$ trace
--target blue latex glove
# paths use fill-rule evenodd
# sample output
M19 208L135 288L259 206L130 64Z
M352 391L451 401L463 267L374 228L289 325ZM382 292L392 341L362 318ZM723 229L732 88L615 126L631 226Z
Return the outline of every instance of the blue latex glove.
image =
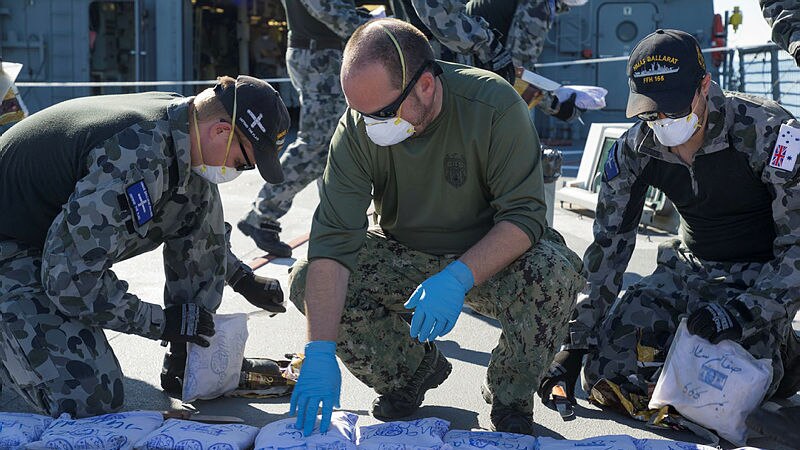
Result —
M290 415L297 415L296 428L303 429L305 437L311 435L313 431L320 403L322 404L322 413L319 432L324 433L328 431L334 407L340 407L341 373L335 355L336 343L332 341L312 341L305 345L303 362L298 380L293 390L290 405Z
M418 286L410 298L404 305L406 309L415 309L412 318L410 332L412 338L416 337L421 342L431 341L450 332L454 326L461 311L466 293L474 284L474 280L471 270L463 263L455 260L442 271L426 280Z

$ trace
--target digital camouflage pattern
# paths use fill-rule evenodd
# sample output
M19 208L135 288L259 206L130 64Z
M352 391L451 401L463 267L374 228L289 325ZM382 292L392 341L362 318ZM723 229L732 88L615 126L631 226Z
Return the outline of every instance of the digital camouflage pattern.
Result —
M562 237L552 229L548 229L541 240L510 265L467 293L465 304L482 314L499 320L502 331L497 347L493 350L487 373L487 382L494 395L504 404L522 404L532 408L532 396L566 332L566 326L576 293L584 285L579 257L566 246ZM455 256L437 256L413 250L385 237L379 229L371 229L358 255L357 268L350 274L347 297L339 330L337 354L349 370L360 380L381 394L397 390L406 384L421 363L424 353L423 344L410 337L409 323L403 318L412 315L403 305L420 283L443 269L454 260ZM307 260L300 260L292 267L290 275L290 300L303 312Z
M301 106L297 137L287 148L280 160L285 179L283 183L275 185L264 184L245 221L257 228L263 223L273 223L288 212L296 194L323 174L327 159L328 147L338 120L347 107L339 79L343 51L336 49L311 49L288 48L286 55L287 68L292 84L299 95ZM309 13L346 41L356 28L368 20L357 14L353 0L299 0Z
M800 49L800 3L795 0L759 0L763 15L772 28L771 40L787 51L797 59L800 54L797 49Z
M474 56L483 61L491 60L491 44L495 38L489 23L480 17L467 14L465 0L411 0L416 12L437 40L452 50L462 55ZM515 66L532 70L543 49L543 44L553 22L555 14L569 10L562 2L552 2L548 0L519 0L514 15L505 45L511 55ZM559 111L552 108L554 97L547 92L544 97L536 106L546 114L552 115ZM460 62L472 63L468 60Z
M629 201L633 203L632 186L651 157L678 164L674 155L653 140L652 133L642 133L647 127L638 122L617 141L617 175L601 184L594 226L594 240L584 255L585 274L589 283L586 291L579 295L575 313L570 323L570 339L566 348L592 348L596 350L586 368L589 385L603 377L618 383L636 378L635 384L643 388L653 371L643 363L655 353L663 359L680 315L686 315L709 302L725 303L734 299L743 303L753 315L753 320L743 323L742 345L757 357L771 357L775 365L775 376L769 393L773 393L782 373L779 346L785 342L791 327L791 321L800 306L800 189L797 185L798 165L792 171L773 168L769 164L780 125L792 119L791 115L774 102L745 95L724 92L712 81L708 98L709 112L705 140L696 157L731 148L745 155L754 177L766 184L773 197L771 207L777 236L774 242L774 259L764 264L704 261L676 243L665 244L659 250L658 267L654 273L635 284L618 300L620 285L635 245L636 226L629 230L622 229L623 216Z
M227 267L240 267L242 263L231 254L226 240L221 203L217 187L190 172L188 117L189 99L179 98L169 107L168 118L135 124L95 147L86 158L87 175L80 179L61 213L53 220L43 249L29 247L14 240L0 241L0 312L3 316L0 347L3 364L0 370L4 385L13 386L35 407L51 416L66 412L80 417L117 411L123 404L122 372L102 330L106 329L158 339L163 332L164 318L162 306L145 302L127 291L127 283L118 279L110 268L117 262L157 248L162 242L166 276L164 306L188 302L198 303L213 311L219 306ZM139 226L125 197L127 187L142 181L147 185L153 218Z

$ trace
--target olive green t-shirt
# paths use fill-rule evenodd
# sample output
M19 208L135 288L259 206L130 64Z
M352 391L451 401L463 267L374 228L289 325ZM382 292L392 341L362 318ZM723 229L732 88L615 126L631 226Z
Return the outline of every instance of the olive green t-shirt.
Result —
M523 230L533 243L537 242L546 225L539 141L526 104L508 83L493 73L475 68L438 61L442 68L443 102L441 112L423 132L395 145L385 147L374 144L367 135L362 117L356 110L348 109L343 116L332 139L321 191L320 203L314 215L308 258L333 258L352 271L369 222L365 213L373 200L380 224L385 234L410 248L436 255L463 253L481 239L499 221L508 221Z

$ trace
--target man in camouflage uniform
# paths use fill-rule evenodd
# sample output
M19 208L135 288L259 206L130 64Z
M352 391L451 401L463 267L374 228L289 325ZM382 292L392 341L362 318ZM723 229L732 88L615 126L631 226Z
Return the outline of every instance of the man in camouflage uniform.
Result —
M782 48L791 54L795 60L798 66L800 66L800 3L796 0L759 0L763 15L772 28L772 40Z
M370 412L384 420L404 418L418 409L426 391L445 381L452 367L433 341L453 329L464 304L499 321L503 330L488 367L484 398L492 404L491 423L496 430L532 434L534 390L564 330L575 296L585 282L579 274L581 263L559 234L546 226L540 154L529 149L540 144L525 102L502 78L484 70L434 60L432 50L424 35L410 24L396 19L379 19L357 29L344 51L341 82L349 107L333 137L319 204L313 219L308 259L297 262L290 271L291 301L307 314L309 338L303 368L290 405L306 435L311 434L320 402L323 408L321 430L327 429L333 405L338 404L341 378L335 356L336 351L351 373L379 393ZM374 199L379 226L368 230L366 210ZM403 317L413 312L409 326Z
M513 66L532 69L543 49L544 42L557 14L568 11L570 6L584 5L584 0L521 0L514 2L502 0L400 0L406 3L411 3L419 19L425 24L436 39L456 53L470 57L464 62L496 72L513 83ZM574 105L574 99L560 103L553 93L546 93L537 106L543 113L569 121L577 112ZM405 12L412 8L406 7Z
M288 47L286 55L286 64L292 83L299 95L301 107L297 137L280 159L286 181L278 185L265 184L260 191L251 211L237 226L244 234L252 238L260 249L279 257L291 257L291 247L280 240L279 234L281 230L278 219L287 213L296 194L323 174L327 158L328 146L338 120L346 106L341 90L339 79L343 43L366 18L357 14L353 0L305 0L283 1L288 23Z
M0 137L0 205L5 212L0 219L0 378L5 386L13 386L32 407L53 417L65 412L81 417L118 411L123 405L123 374L103 330L107 329L186 346L186 341L208 346L207 337L214 334L212 312L218 308L226 279L251 302L270 310L281 309L279 291L266 292L270 284L256 278L230 253L217 183L230 180L255 163L268 182L280 182L282 177L277 156L290 119L278 94L265 82L248 77L222 77L216 87L189 98L161 92L80 98L61 103L28 117ZM164 307L141 300L110 270L114 263L163 246L166 277Z
M585 252L584 265L589 287L579 298L565 349L558 353L539 392L546 399L553 384L564 382L571 396L584 354L589 353L584 370L586 389L595 400L613 406L623 406L633 415L642 417L650 397L680 319L688 316L688 330L714 343L726 338L738 342L755 357L773 360L773 379L766 396L788 397L798 390L798 377L783 376L800 368L799 346L790 324L800 306L800 189L797 185L799 170L792 153L784 154L788 126L800 126L786 110L771 100L721 90L710 78L696 40L691 35L675 30L658 30L643 39L632 52L627 67L631 90L626 115L641 119L612 146L605 164L594 224L594 241ZM619 298L620 285L636 241L635 237L648 186L660 188L676 207L682 218L682 237L659 245L656 271L637 282Z

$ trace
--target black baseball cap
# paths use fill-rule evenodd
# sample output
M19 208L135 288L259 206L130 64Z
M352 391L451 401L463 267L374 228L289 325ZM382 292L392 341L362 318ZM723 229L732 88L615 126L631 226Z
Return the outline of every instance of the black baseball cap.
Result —
M658 29L641 40L630 54L627 67L630 91L626 112L628 118L647 112L678 113L687 109L691 103L698 85L706 73L705 61L697 41L693 36L683 31L671 29Z
M219 83L214 87L214 92L232 118L236 125L253 145L256 165L263 179L271 184L283 183L284 177L279 159L279 154L283 146L285 137L290 126L290 117L286 107L277 91L268 83L262 80L248 76L240 75L233 86Z

